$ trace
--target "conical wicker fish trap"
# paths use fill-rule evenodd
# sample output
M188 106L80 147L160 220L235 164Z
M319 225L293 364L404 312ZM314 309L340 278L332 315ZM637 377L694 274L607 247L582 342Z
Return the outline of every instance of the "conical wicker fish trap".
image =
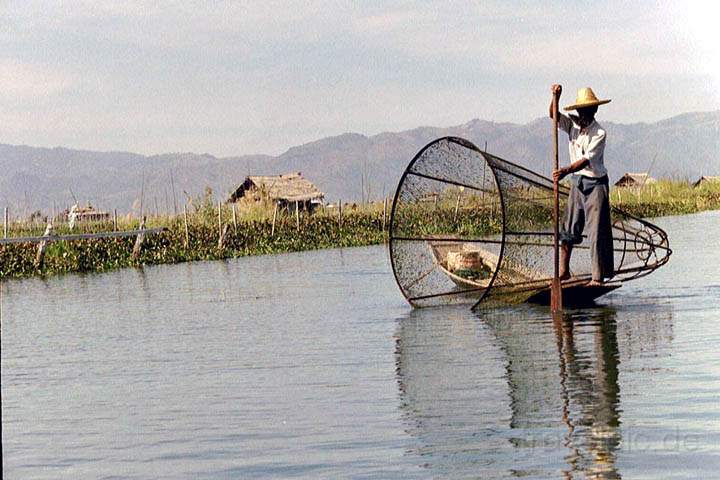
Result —
M482 151L466 140L455 137L443 137L424 147L409 164L402 176L395 194L391 216L389 249L394 273L401 290L411 304L418 307L448 304L469 303L491 307L529 301L544 301L552 279L553 257L552 209L553 205L553 181L530 170ZM623 282L646 275L667 262L671 253L666 232L654 225L613 207L612 212L615 275L609 288L595 291L596 296L617 287ZM589 248L586 240L574 248L571 265L572 279L564 284L564 288L582 287L590 280L591 270ZM561 210L563 212L569 189L561 186Z

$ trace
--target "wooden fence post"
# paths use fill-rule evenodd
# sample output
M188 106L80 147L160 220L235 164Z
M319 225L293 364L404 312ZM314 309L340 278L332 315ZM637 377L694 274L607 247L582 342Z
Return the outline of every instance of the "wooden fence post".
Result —
M388 200L386 196L384 199L383 206L382 229L384 232L386 228L387 212Z
M279 206L278 202L275 202L275 204L273 214L271 230L271 237L273 237L274 236L276 221Z
M113 223L114 229L116 232L118 229L117 213L117 209L114 209L113 219Z
M218 211L217 209L218 215L218 248L222 250L223 238L223 233L222 216L221 218L222 210L222 204L220 200L218 202Z
M225 225L222 230L220 234L220 236L218 240L218 249L222 251L224 247L224 243L227 233L229 229L229 225Z
M4 238L8 238L9 226L8 224L9 220L9 214L8 207L4 207Z
M188 248L189 246L189 236L188 221L187 204L184 204L183 207L184 220L185 240L185 247Z
M42 268L44 261L44 257L47 244L47 240L42 240L44 241L39 242L35 262L35 268L40 269ZM52 223L49 222L43 235L43 237L49 237L53 235L53 228Z
M132 258L137 260L139 257L141 249L145 234L143 233L139 233L136 238L136 241L134 245L132 254ZM144 215L140 224L139 230L145 230L146 218Z
M232 218L235 232L237 232L237 223L236 204L234 203L232 203Z
M295 202L296 218L296 227L299 232L300 227L299 210L299 201L297 201Z
M338 210L339 214L338 219L338 223L339 227L342 227L342 200L339 200L338 203Z
M453 222L457 221L457 217L460 205L462 190L459 190L456 201L456 203L454 211ZM459 187L462 188L464 187Z
M484 161L483 164L483 177L481 195L481 200L484 204L485 194L485 183L486 175L485 170L487 162L488 161Z

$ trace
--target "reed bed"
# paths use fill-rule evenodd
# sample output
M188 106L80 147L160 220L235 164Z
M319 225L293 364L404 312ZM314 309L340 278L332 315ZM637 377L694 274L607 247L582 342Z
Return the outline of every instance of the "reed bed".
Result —
M201 260L208 260L326 248L362 246L386 242L389 211L383 223L383 203L378 203L360 206L343 205L342 218L338 209L320 207L312 214L268 208L244 208L240 205L233 211L232 205L219 205L209 201L191 208L187 215L187 231L184 214L146 217L145 228L164 227L165 232L146 236L139 256L135 258L131 254L136 237L120 238L107 238L50 242L47 247L43 265L39 268L35 266L36 244L24 243L0 245L0 279L77 272L100 272L127 267ZM113 221L88 224L79 224L71 231L65 223L54 226L54 234L93 233L114 230ZM10 236L39 236L44 233L45 224L16 222L10 225ZM118 219L118 230L135 230L140 228L140 219L123 217ZM221 246L219 240L224 233Z
M611 190L610 200L612 205L639 217L652 217L687 214L707 210L713 210L720 209L720 183L707 183L694 188L688 181L663 179L651 184L647 184L640 188L633 187L615 188Z
M338 207L318 207L314 213L277 210L271 201L239 202L234 205L219 205L208 196L187 204L187 228L184 214L146 217L145 227L166 227L163 233L146 236L140 255L133 258L132 251L135 238L108 238L71 241L55 241L48 244L43 265L35 267L36 244L24 243L0 245L0 279L78 272L100 272L127 267L206 260L327 248L363 246L386 242L390 219L389 204L385 212L383 201L360 205L343 204L341 213ZM720 184L709 184L694 188L688 182L663 180L639 189L629 188L611 189L611 201L613 205L639 217L651 217L692 213L703 210L720 209ZM494 233L501 228L499 214L490 210L490 214L467 200L457 213L454 200L441 201L432 209L420 207L416 213L409 207L397 213L404 217L403 225L422 225L428 235L456 232L469 235ZM524 222L538 223L549 217L549 206L541 202L532 204L517 204L509 217ZM91 233L115 230L114 221L79 224L71 231L65 222L56 222L53 229L55 234ZM41 236L45 229L45 223L36 221L9 223L9 236ZM117 219L117 230L135 230L140 228L141 219L124 216ZM222 244L218 241L224 232ZM523 225L510 225L517 229Z

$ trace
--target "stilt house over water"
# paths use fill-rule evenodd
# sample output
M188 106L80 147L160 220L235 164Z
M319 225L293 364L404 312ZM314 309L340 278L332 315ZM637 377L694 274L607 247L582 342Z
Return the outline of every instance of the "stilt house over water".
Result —
M229 202L235 202L242 198L252 198L258 201L267 198L277 203L279 207L294 211L295 209L311 211L318 205L323 204L324 194L316 186L302 176L300 172L271 176L248 176L240 186L231 194Z
M625 173L614 185L617 187L641 187L648 184L656 183L656 179L649 177L648 173Z

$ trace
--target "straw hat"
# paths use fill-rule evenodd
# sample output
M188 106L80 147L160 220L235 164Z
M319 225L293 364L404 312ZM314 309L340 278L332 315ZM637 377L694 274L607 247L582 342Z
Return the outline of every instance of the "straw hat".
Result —
M585 87L578 90L575 104L564 107L564 111L575 110L579 108L594 106L605 104L610 102L610 99L604 100L599 100L591 88Z

